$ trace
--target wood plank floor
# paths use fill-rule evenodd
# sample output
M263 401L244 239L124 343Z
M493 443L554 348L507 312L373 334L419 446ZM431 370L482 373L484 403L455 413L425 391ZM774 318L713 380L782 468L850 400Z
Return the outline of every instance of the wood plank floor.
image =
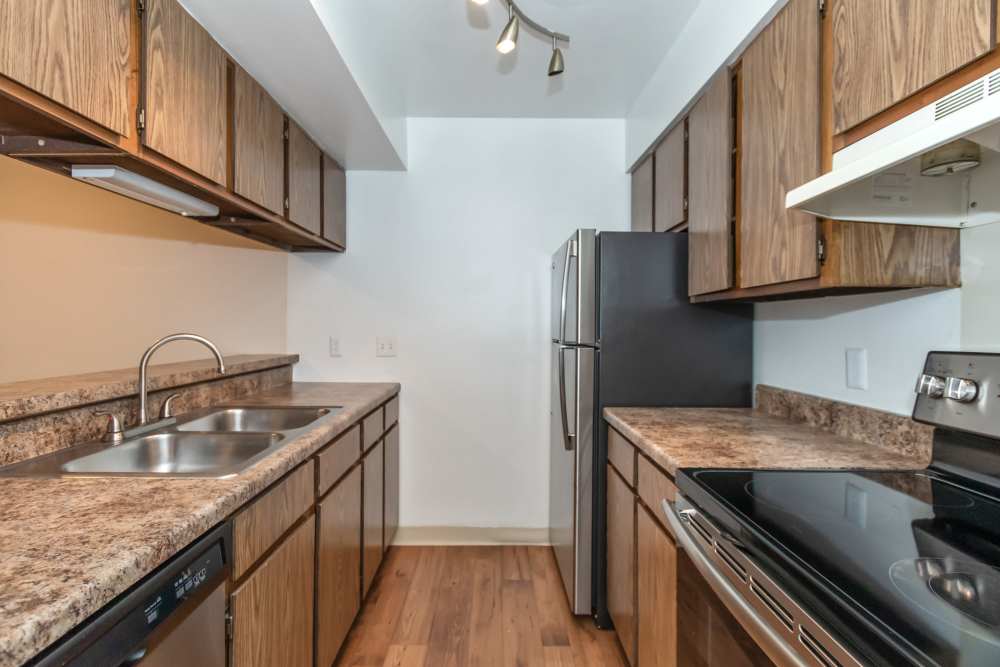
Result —
M346 641L337 663L339 667L359 666L386 667L556 667L625 667L623 655L613 632L596 630L590 618L571 615L553 555L549 547L495 546L397 547L390 549L363 610Z

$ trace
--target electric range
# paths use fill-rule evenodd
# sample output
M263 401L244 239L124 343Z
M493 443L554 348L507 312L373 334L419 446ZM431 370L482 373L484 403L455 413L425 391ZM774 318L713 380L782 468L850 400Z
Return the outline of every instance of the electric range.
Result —
M933 463L927 470L881 472L861 471L827 471L681 470L677 477L678 499L663 508L679 542L727 606L776 664L840 667L863 665L979 666L1000 664L1000 355L931 352L919 381L913 419L935 425Z

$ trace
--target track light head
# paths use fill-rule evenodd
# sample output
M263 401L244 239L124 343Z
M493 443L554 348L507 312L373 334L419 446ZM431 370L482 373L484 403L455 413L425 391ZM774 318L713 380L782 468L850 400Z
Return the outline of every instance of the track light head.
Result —
M489 0L470 0L475 4L480 6L484 6L488 4Z
M519 31L519 20L518 15L514 14L512 6L509 5L509 20L502 32L496 44L496 49L502 54L507 54L511 52L516 48Z
M548 75L550 77L562 74L564 71L564 59L563 54L560 48L558 48L556 38L553 34L552 41L552 45L553 49L548 68Z

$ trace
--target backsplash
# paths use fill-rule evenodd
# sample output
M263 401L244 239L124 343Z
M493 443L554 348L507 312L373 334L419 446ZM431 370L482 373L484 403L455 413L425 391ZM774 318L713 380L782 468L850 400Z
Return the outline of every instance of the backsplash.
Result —
M123 370L0 386L0 413L5 419L0 424L0 465L7 465L82 443L100 439L106 429L106 419L95 413L111 412L122 418L127 426L136 423L138 410L136 369ZM175 412L181 413L215 404L235 401L274 387L290 384L292 380L292 365L299 360L296 355L244 355L225 359L230 374L219 376L214 373L214 362L188 362L151 367L149 414L155 418L164 399L172 393L181 394L173 403Z
M756 409L768 415L801 423L854 440L894 450L901 453L930 461L932 452L933 427L915 422L909 417L876 409L760 384L756 386Z

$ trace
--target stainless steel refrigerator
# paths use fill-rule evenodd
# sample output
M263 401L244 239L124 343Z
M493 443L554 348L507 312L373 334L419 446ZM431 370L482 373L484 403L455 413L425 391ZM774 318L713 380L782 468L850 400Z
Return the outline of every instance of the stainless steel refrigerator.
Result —
M751 405L752 363L752 305L692 305L687 294L687 234L577 231L556 251L552 261L552 353L550 461L550 539L573 613L592 614L600 627L609 625L606 603L606 482L607 432L601 414L606 406L740 407Z

